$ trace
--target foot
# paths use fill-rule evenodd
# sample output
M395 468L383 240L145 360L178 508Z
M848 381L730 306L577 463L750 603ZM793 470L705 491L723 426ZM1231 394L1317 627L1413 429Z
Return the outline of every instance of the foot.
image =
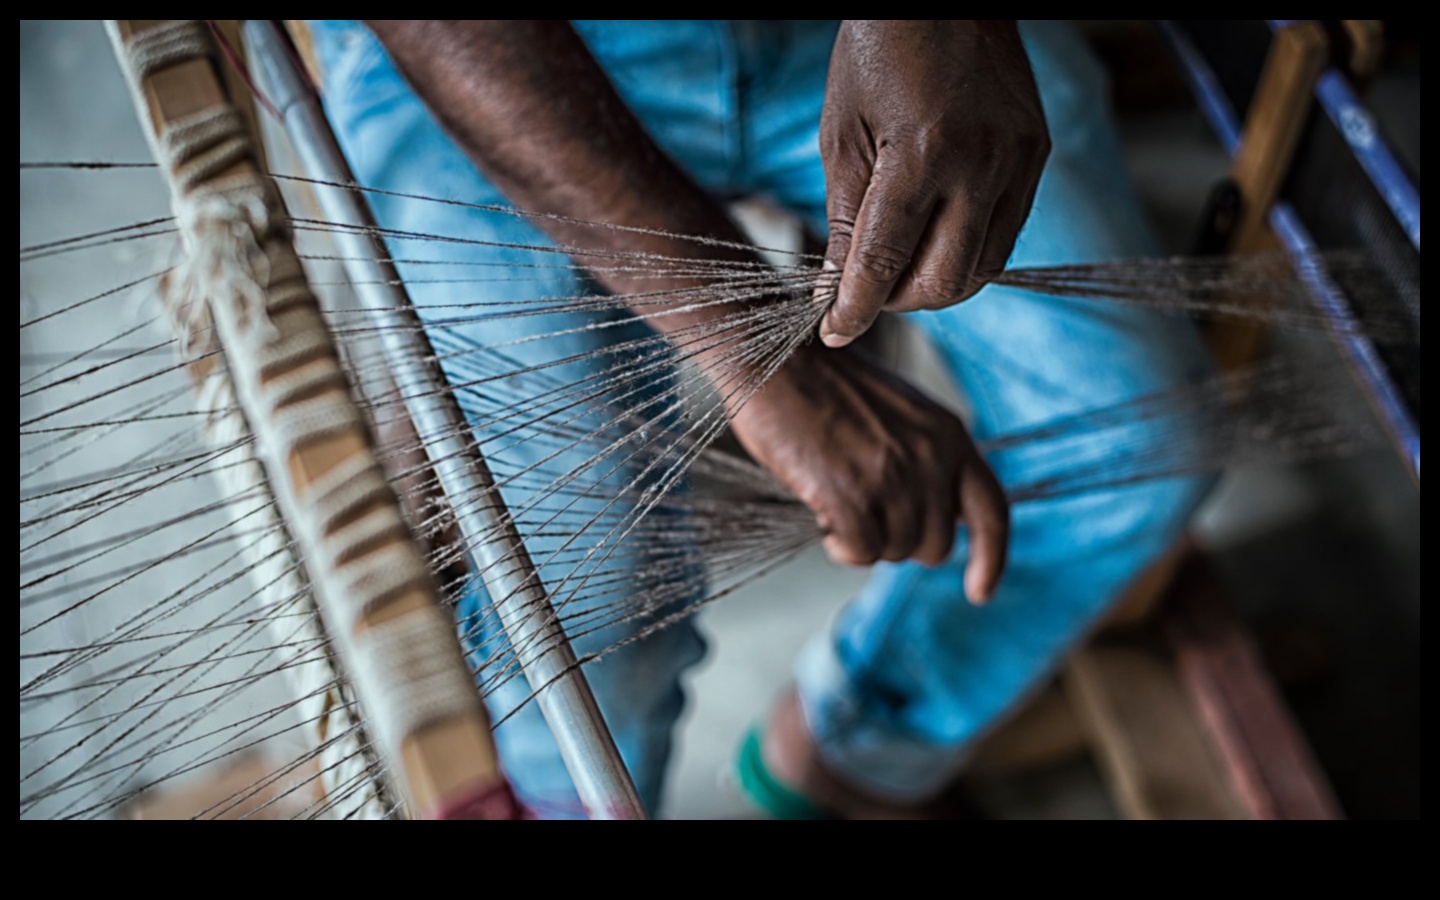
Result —
M912 804L905 804L880 798L851 783L826 767L807 728L797 695L793 690L788 692L773 711L767 724L761 747L761 754L769 774L777 781L807 799L818 808L839 819L876 820L909 820L970 818L961 814L961 807L948 792L933 800Z

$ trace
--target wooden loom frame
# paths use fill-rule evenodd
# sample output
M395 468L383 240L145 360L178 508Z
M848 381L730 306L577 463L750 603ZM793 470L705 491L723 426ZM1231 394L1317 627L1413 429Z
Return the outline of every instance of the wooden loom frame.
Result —
M289 33L278 21L252 20L245 24L245 37L255 53L256 75L279 112L286 132L307 173L318 182L310 186L325 215L344 228L334 236L357 295L377 321L400 327L384 330L382 339L415 429L433 460L443 494L470 502L453 505L462 541L479 565L488 592L516 651L519 661L587 813L597 819L639 819L647 815L587 681L478 446L458 436L468 433L468 424L437 365L416 366L412 361L436 358L402 281L389 258L363 191L340 186L357 184L331 129L309 74L303 69Z
M1246 151L1237 157L1234 175L1249 203L1235 244L1253 247L1271 240L1265 232L1263 217L1274 199L1298 134L1300 120L1308 105L1302 102L1312 92L1327 48L1322 34L1317 42L1312 29L1303 23L1280 30L1260 98L1285 114L1270 116L1252 115L1253 136L1247 127ZM1109 760L1135 754L1135 746L1104 745L1115 733L1114 725L1093 725L1108 714L1103 710L1108 689L1093 686L1107 679L1115 683L1132 681L1133 670L1123 663L1096 665L1094 659L1082 655L1071 665L1067 679L1072 694L1092 710L1084 713ZM1112 762L1123 807L1137 817L1168 817L1178 808L1147 806L1153 793L1143 782L1127 788L1125 782L1131 763ZM1226 807L1231 815L1267 817L1307 813L1265 805L1268 799L1253 793L1244 797L1245 808ZM1333 798L1322 792L1313 796L1307 808L1309 815L1334 816ZM1191 654L1185 684L1192 691L1204 691L1194 686L1197 671L1205 671L1205 660ZM1167 625L1184 667L1185 626ZM351 181L344 172L322 164L322 172L310 171L313 176L341 182ZM1203 711L1211 734L1224 725L1224 709ZM1254 351L1243 346L1254 339L1230 343L1228 351L1242 357ZM1227 765L1233 766L1235 749L1225 749ZM292 102L303 108L310 99L302 96ZM1307 758L1302 743L1298 746L1302 764ZM1152 748L1142 755L1160 758ZM1116 670L1109 675L1103 673L1108 667ZM1311 779L1310 786L1324 783ZM287 119L292 106L286 105Z
M402 585L351 616L346 610L346 588L383 575L386 561L425 566L413 536L382 531L357 550L338 547L341 533L367 517L402 521L394 491L367 497L342 520L321 520L309 504L321 487L346 472L379 473L373 441L341 371L335 346L308 286L300 300L288 299L270 334L259 333L252 313L223 289L205 298L236 395L260 444L269 479L323 610L323 618L364 705L372 714L425 687L443 684L452 699L449 707L381 742L381 754L398 774L411 814L434 818L513 818L518 812L499 767L488 720L451 625L435 635L436 617L451 621L432 580ZM182 186L179 162L164 151L169 138L203 118L235 112L212 42L196 20L113 20L108 25L122 67L131 83L138 114L172 189L183 232L212 212L186 208L198 195L211 190L226 203L229 184L256 185L279 212L279 194L258 160L253 114L246 119L250 145L243 157L204 175L199 185ZM637 818L645 814L553 613L529 632L547 639L521 659L564 750L587 807L596 817ZM499 529L488 555L516 560L497 580L524 601L549 604L477 450L452 462L451 477L439 466L444 489L479 487L489 497L467 537L478 538ZM282 422L314 407L349 424L300 439L287 439ZM187 48L165 50L143 70L130 51L138 45L176 30L189 31ZM278 235L259 235L276 268L300 266L283 225ZM341 192L329 198L343 219L369 221L359 194ZM266 368L251 348L274 351L293 346L314 346L305 356ZM371 303L377 315L414 316L403 293ZM323 387L294 396L281 395L283 385L317 374ZM268 44L272 76L294 65L288 49ZM381 645L389 648L381 676L364 670ZM417 415L420 435L445 425ZM197 364L191 378L214 378L216 374ZM457 407L447 411L451 422L462 422ZM383 258L373 246L360 255ZM264 22L252 36L265 41ZM425 645L415 642L429 624Z
M1341 813L1327 780L1261 662L1259 652L1236 614L1227 606L1207 564L1187 540L1122 601L1124 617L1132 624L1152 617L1159 620L1165 647L1116 636L1080 649L1066 666L1063 682L1121 808L1131 818L1336 819ZM1238 218L1230 231L1227 252L1234 254L1273 252L1277 244L1267 225L1312 107L1311 94L1330 50L1328 39L1315 21L1299 21L1275 34L1229 175L1241 200ZM1218 369L1229 372L1253 363L1262 351L1269 330L1261 324L1228 323L1205 332L1211 355Z
M975 766L983 775L1046 765L1089 751L1098 762L1118 807L1127 818L1337 819L1344 813L1239 616L1228 606L1213 571L1195 548L1186 542L1141 578L1121 601L1102 635L1077 651L1066 664L1059 683L981 746ZM1233 158L1229 178L1239 202L1238 214L1224 231L1226 252L1298 252L1293 212L1284 208L1282 192L1309 120L1324 104L1324 82L1367 81L1380 61L1382 28L1376 20L1346 20L1340 23L1349 45L1336 48L1325 28L1314 20L1271 20L1271 39L1250 109L1243 122L1226 106L1204 61L1173 22L1158 25L1189 77L1198 102ZM1207 334L1213 357L1221 368L1245 364L1259 353L1266 335L1263 326L1228 324ZM1342 345L1342 353L1364 383L1371 347ZM1418 485L1418 444L1412 458L1402 440L1395 443ZM1418 251L1418 193L1414 199L1414 242ZM1349 49L1342 60L1331 60L1335 51ZM1384 409L1375 410L1393 433Z

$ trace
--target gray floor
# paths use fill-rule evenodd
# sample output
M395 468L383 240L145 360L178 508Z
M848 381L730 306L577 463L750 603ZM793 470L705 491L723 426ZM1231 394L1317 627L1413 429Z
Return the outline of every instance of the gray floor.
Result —
M1309 647L1320 661L1294 678L1292 697L1341 785L1342 798L1353 811L1383 816L1418 812L1419 494L1385 453L1363 459L1298 469L1236 472L1227 477L1201 519L1202 536L1217 551L1248 615L1278 635L1280 648ZM682 725L664 814L678 818L734 818L753 814L727 784L727 766L742 735L787 684L792 657L860 586L864 573L837 568L815 553L708 611L700 620L712 654L687 683L691 703ZM21 22L20 159L148 159L97 24ZM1186 250L1203 196L1226 165L1198 118L1186 113L1127 120L1125 134L1132 168L1158 227L1173 251ZM129 190L107 183L21 175L21 245L138 219L164 206L152 185ZM985 798L996 815L1017 817L1103 818L1113 815L1092 768L1084 763L990 789ZM104 262L84 271L55 267L21 277L21 320L30 318L53 296L83 296L87 283L105 283ZM44 352L43 338L22 332L21 352ZM933 364L914 366L940 392ZM86 221L77 225L70 212L86 209Z
M19 158L30 161L94 160L145 161L151 158L105 35L97 22L21 22ZM170 215L167 194L158 174L149 171L81 174L61 171L20 174L20 242L22 247ZM57 256L20 266L21 322L163 268L163 243L151 239L115 244L71 256ZM139 329L110 347L140 347L169 337L166 323L143 324L158 315L152 296L120 295L110 301L21 330L19 354L49 365L129 329ZM140 609L221 565L229 552L214 547L161 570L136 572L115 602L89 603L86 615L66 616L63 637L44 630L31 639L45 646L83 646L103 638ZM159 422L153 429L141 426L96 433L68 444L57 444L42 482L57 483L125 463L180 432ZM170 518L176 505L200 509L219 499L214 485L207 479L134 498L104 526L122 529L153 526ZM154 371L153 357L141 357L20 401L20 419L63 407L66 403ZM105 677L87 664L52 687L56 695L50 702L21 704L20 734L35 734L85 707L95 696L59 692L80 679ZM71 731L21 745L21 776L63 753L78 735ZM174 529L163 544L151 536L121 547L113 557L97 560L96 569L112 568L117 558L143 559L175 545ZM147 383L156 393L175 389L180 395L156 414L193 410L184 373L176 371ZM276 678L231 697L255 712L287 700ZM138 678L104 697L111 710L143 701L148 687ZM97 783L117 793L144 780L157 764L153 761ZM98 420L121 412L100 403L43 423L51 426ZM95 526L51 540L49 552L66 552L100 537ZM201 536L229 521L223 514L197 518L186 526ZM211 594L209 603L240 602L248 591L236 583ZM195 609L179 609L171 621L176 629L200 626L205 621ZM169 706L177 713L204 713L211 698L195 696ZM44 658L21 661L21 684L51 664ZM44 606L20 609L22 630L54 610ZM244 663L230 658L214 674L216 682L240 675ZM40 383L80 374L87 363L61 366ZM43 434L20 439L21 452L52 441ZM27 815L57 815L65 806L44 802ZM49 767L61 773L83 754L71 753ZM116 647L105 664L121 664L128 650ZM21 460L21 471L48 461L37 455ZM39 375L43 367L22 368L22 377ZM206 746L202 740L189 748L198 753ZM37 508L22 506L22 520ZM35 536L22 531L22 547ZM87 571L65 576L79 581Z

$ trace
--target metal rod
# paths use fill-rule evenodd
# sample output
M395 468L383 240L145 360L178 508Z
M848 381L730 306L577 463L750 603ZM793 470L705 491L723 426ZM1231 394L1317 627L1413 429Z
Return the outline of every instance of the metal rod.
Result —
M1358 163L1405 232L1417 252L1421 249L1420 227L1421 219L1420 192L1379 130L1375 117L1361 102L1347 78L1338 69L1330 68L1321 75L1316 91L1317 99L1350 148Z
M1341 354L1356 374L1367 397L1413 477L1420 479L1420 430L1399 389L1383 363L1373 343L1354 327L1355 314L1346 295L1327 277L1307 262L1318 248L1291 205L1283 200L1276 202L1269 213L1269 223L1288 254L1297 261L1297 269L1318 307L1337 324ZM1167 39L1180 62L1200 106L1228 153L1233 155L1238 148L1241 125L1239 118L1210 66L1188 35L1173 21L1159 20L1160 32ZM1418 194L1414 210L1413 243L1419 248ZM1410 231L1410 222L1401 217L1400 224ZM1410 207L1394 210L1398 215Z
M547 594L476 442L468 439L471 429L435 360L433 349L381 239L362 191L334 186L356 183L309 81L299 69L286 36L273 21L252 20L246 24L246 36L261 86L280 112L291 143L308 177L331 183L311 186L328 220L343 227L333 234L360 303L370 310L410 416L433 464L442 489L451 500L461 534L485 576L485 584L530 684L538 690L537 700L584 806L593 819L644 819L645 810Z
M1316 84L1315 95L1321 106L1349 147L1352 154L1417 251L1420 250L1420 229L1421 207L1419 190L1381 133L1375 117L1362 102L1352 86L1350 78L1339 68L1330 65L1321 75ZM1295 22L1308 20L1268 20L1271 30L1277 32Z

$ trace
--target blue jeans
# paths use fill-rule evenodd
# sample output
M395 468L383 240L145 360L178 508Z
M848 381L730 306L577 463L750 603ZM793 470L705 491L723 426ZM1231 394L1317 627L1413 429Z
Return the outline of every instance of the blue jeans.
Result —
M1171 479L1022 504L1014 508L1010 566L991 604L978 610L963 600L964 540L947 565L881 564L829 634L816 636L799 660L796 677L804 715L828 764L853 781L897 800L922 797L951 777L972 742L1039 683L1133 578L1179 536L1205 488L1201 480ZM580 35L649 133L700 185L721 195L766 195L823 233L825 186L817 133L835 21L575 22ZM974 409L973 433L981 439L1195 380L1206 371L1205 353L1189 323L1146 310L1066 302L993 286L963 306L908 317L932 340ZM1011 265L1032 266L1149 255L1155 249L1136 202L1108 114L1104 76L1077 36L1063 23L1039 22L1022 25L1055 146ZM328 112L360 181L389 191L491 204L505 203L405 84L374 37L358 23L316 24ZM684 702L678 679L705 651L691 624L680 623L589 668L592 683L644 799L656 809L674 725ZM424 316L441 320L457 289L437 282L474 276L476 262L494 266L484 290L487 301L576 296L594 288L541 252L451 245L442 252L395 239L393 255L444 258L444 265L400 265ZM623 312L564 312L464 326L478 344L568 330L563 337L510 344L510 352L529 365L565 359L646 332ZM544 812L576 810L573 789L533 703L497 730L502 757L520 793ZM385 195L371 197L382 226L512 244L551 244L525 219ZM508 712L527 691L514 682L491 699L498 713ZM621 626L582 639L581 653L624 635ZM578 382L595 362L569 362L553 373ZM1100 460L1110 449L1101 440L1070 450ZM504 491L512 506L527 501L523 484ZM1126 441L1145 443L1147 425L1135 425ZM1025 471L1000 472L1003 482L1024 481ZM525 399L496 390L496 404ZM485 599L476 596L466 614L482 612Z

